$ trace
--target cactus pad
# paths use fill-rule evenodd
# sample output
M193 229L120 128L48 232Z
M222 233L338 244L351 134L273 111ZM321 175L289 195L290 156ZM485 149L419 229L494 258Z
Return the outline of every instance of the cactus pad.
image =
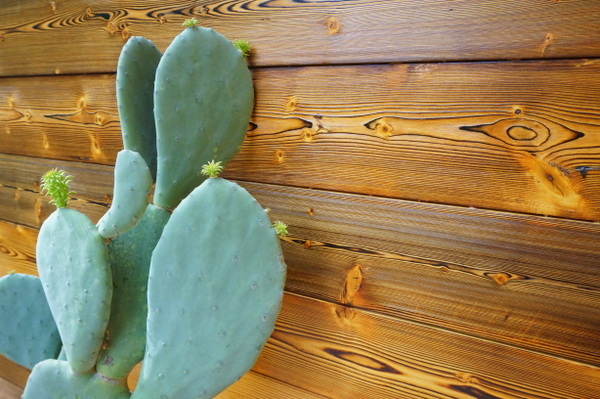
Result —
M47 303L39 277L22 274L10 274L0 278L0 352L10 360L31 370L39 362L46 359L53 359L57 357L61 347L61 343L57 328Z
M59 331L69 363L75 372L83 373L94 367L104 336L110 310L110 304L112 293L112 282L104 240L87 216L69 208L60 208L49 216L40 229L36 248L38 269L45 294Z
M130 230L111 241L108 245L107 249L113 277L113 295L111 313L108 328L110 339L98 358L97 370L102 374L112 378L125 378L134 366L142 360L144 353L146 338L147 294L148 274L152 252L169 218L170 214L162 209L153 205L149 205L139 223Z
M155 204L173 210L181 200L206 178L200 174L201 166L214 158L221 161L224 165L237 153L244 139L253 107L254 97L251 75L243 55L230 41L212 29L191 26L177 36L165 52L157 69L154 95L158 158L157 183L154 198Z
M130 397L130 393L125 380L114 380L106 378L92 372L84 373L76 373L70 368L68 363L64 361L51 359L41 362L34 367L31 374L28 379L27 384L22 397L24 399L126 399Z
M161 57L160 52L151 41L142 37L131 37L123 48L118 61L116 80L117 94L117 101L123 138L124 148L130 150L138 152L143 157L151 171L154 179L156 175L156 133L153 115L153 98L155 71Z
M143 158L136 152L128 150L123 150L118 153L115 168L113 199L111 207L107 213L101 218L97 224L99 233L105 238L113 238L134 226L139 220L143 214L148 204L148 195L153 183L152 176Z
M173 213L152 256L148 293L149 307L146 355L138 385L132 398L211 398L238 379L253 366L262 348L273 330L283 293L285 270L278 237L272 227L267 214L247 191L236 184L219 178L207 180L187 197Z

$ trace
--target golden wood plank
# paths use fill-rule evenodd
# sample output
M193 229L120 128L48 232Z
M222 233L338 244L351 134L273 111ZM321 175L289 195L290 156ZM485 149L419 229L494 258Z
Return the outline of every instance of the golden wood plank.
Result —
M242 183L263 206L271 209L273 220L285 220L290 226L291 236L284 241L284 252L288 266L287 290L332 302L349 305L394 317L430 325L506 344L594 365L600 365L600 268L600 224L437 205L355 195L251 183ZM89 203L80 201L83 212L93 211ZM9 219L11 214L1 213L0 218ZM102 213L94 211L91 218L96 218ZM21 252L34 252L32 248Z
M17 386L5 380L0 378L0 399L18 399L22 397L23 390Z
M587 399L600 397L600 369L446 331L379 315L345 306L294 295L286 295L276 329L254 370L327 397L364 399L377 398L445 398L468 399L476 398L515 399Z
M235 179L398 198L600 221L600 61L573 60L538 62L343 66L339 67L258 69L254 71L257 102L249 134L240 152L228 167L226 176ZM89 76L1 79L0 88L0 118L4 153L30 156L112 164L121 145L118 118L115 111L113 76Z
M37 275L37 271L35 263L35 248L38 230L16 224L0 221L0 276L14 272Z
M0 378L18 387L24 387L28 377L29 377L30 371L27 369L12 362L5 357L0 354Z
M0 8L0 76L17 75L65 74L115 71L117 57L124 42L133 35L143 35L156 42L161 51L181 29L182 20L195 16L203 26L215 28L229 38L249 40L255 46L251 62L255 65L293 65L384 62L556 58L590 57L599 56L600 28L598 21L599 5L592 1L547 1L525 0L518 3L472 0L451 3L427 0L416 3L397 0L363 0L336 2L298 2L291 0L270 1L248 0L201 2L187 0L161 1L136 0L125 2L114 0L101 0L91 3L80 0L46 1L5 0Z

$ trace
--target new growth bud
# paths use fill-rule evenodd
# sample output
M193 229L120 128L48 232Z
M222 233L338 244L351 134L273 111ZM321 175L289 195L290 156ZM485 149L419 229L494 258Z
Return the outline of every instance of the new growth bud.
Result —
M69 196L75 192L70 191L69 187L72 177L61 170L53 169L44 174L41 179L41 189L46 192L46 195L52 198L50 202L58 208L62 208L67 206Z
M202 175L208 176L210 178L215 178L219 176L222 172L223 170L222 162L220 161L216 162L213 160L207 164L203 165L201 171Z

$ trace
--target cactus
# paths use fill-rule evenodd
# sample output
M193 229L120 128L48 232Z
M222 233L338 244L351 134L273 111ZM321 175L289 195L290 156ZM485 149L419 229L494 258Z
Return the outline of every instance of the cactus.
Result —
M93 223L83 213L61 206L45 220L40 230L36 247L37 265L45 294L62 339L67 359L73 370L80 373L88 371L94 367L104 336L109 317L112 292L112 280L104 240Z
M64 344L62 360L48 359L35 365L22 398L130 398L125 380L133 367L143 359L143 369L132 398L211 398L227 387L251 368L273 330L282 299L286 267L283 261L278 235L286 234L286 226L278 221L272 227L267 213L244 188L217 176L242 145L253 106L252 78L245 60L249 45L240 41L235 45L213 30L196 26L195 19L185 22L185 28L161 56L152 43L142 38L132 38L123 49L117 70L117 90L125 150L117 156L113 205L95 227L84 215L67 207L69 177L59 171L50 171L43 186L59 207L43 224L38 240L38 267L48 302ZM152 203L148 204L147 193L152 183L152 165L156 165L156 184ZM156 146L149 124L152 119L156 124Z
M211 160L219 160L224 166L238 151L245 136L253 107L254 95L251 76L243 55L226 39L214 30L191 25L177 36L165 52L157 68L154 94L157 137L158 168L154 200L157 205L169 209L174 209L180 201L206 178L199 173L202 165Z
M139 153L127 150L123 150L118 153L115 168L115 180L113 202L109 211L101 218L97 224L99 233L105 238L113 238L135 226L144 212L148 204L148 195L153 183L151 173L146 163Z
M149 307L147 348L141 376L132 398L172 397L177 398L212 398L251 368L267 339L272 333L282 297L285 271L277 234L271 226L267 214L247 191L236 184L220 178L211 178L193 191L174 211L153 254L148 289Z
M9 359L29 369L33 368L37 363L43 360L57 357L62 346L57 328L45 298L41 282L38 277L14 273L0 278L0 337L0 352Z
M124 46L118 61L116 85L117 101L120 118L124 148L138 153L143 157L151 172L153 180L156 176L156 132L153 113L148 111L153 109L154 83L154 78L161 54L151 41L141 37L132 37Z

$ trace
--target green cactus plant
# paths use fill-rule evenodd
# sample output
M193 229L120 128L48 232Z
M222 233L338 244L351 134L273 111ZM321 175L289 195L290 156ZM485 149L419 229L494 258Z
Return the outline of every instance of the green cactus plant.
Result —
M62 345L58 331L45 297L40 279L34 276L14 273L0 278L0 337L0 352L9 359L31 370L35 365L43 360L57 357Z
M199 27L190 19L162 56L149 40L133 37L122 50L117 69L117 92L125 149L118 154L115 170L114 200L107 214L95 226L82 214L67 207L69 175L55 170L44 177L43 186L59 208L43 223L38 240L38 264L42 284L64 346L64 357L39 361L30 375L23 398L211 398L241 377L252 366L274 328L282 300L286 269L278 237L288 233L282 222L271 224L267 213L244 188L217 176L242 145L253 106L254 96L251 75L245 60L250 47L246 42L232 43L211 29ZM132 395L126 385L127 374L143 358L143 366L138 384ZM156 182L152 204L147 195L155 174Z

